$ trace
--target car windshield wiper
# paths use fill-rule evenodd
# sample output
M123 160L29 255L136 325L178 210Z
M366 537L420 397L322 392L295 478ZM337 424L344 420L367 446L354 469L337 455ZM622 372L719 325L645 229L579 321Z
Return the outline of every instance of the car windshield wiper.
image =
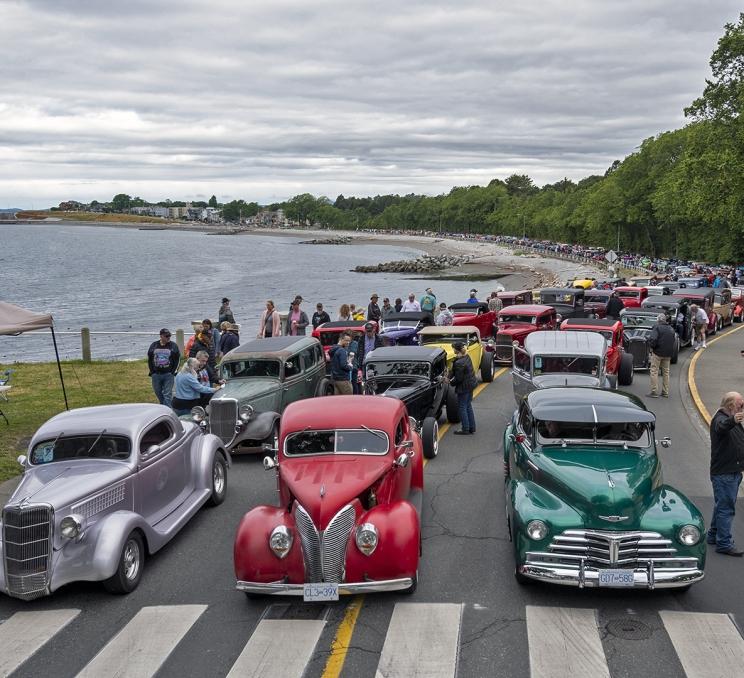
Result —
M88 457L91 453L106 431L106 429L103 429L86 453L85 457Z
M370 433L383 440L386 440L385 436L381 433L377 431L373 430L368 427L364 425L361 425L362 428Z
M60 437L64 435L64 431L61 431L54 440L52 444L52 454L54 451L54 447L55 449L56 444L60 438Z

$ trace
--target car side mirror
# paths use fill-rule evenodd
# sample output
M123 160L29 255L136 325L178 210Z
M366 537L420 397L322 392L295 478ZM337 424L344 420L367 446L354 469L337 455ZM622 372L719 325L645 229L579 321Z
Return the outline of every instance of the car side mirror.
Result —
M661 439L660 443L662 447L667 448L671 447L671 439L669 436L665 436L665 437Z
M266 471L278 468L278 465L273 457L269 456L265 456L263 460L263 466Z
M395 466L399 468L406 468L410 461L410 456L406 453L401 453L395 460Z
M22 454L17 457L17 463L25 468L27 460L27 456L23 454Z

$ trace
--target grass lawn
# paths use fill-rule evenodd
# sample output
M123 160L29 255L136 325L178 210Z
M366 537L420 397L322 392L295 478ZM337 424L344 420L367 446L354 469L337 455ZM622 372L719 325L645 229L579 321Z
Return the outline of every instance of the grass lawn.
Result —
M98 222L162 224L176 223L180 220L174 219L130 214L83 212L77 212L26 210L16 214L17 219L42 219L50 217L66 220L85 222L91 221Z
M0 407L9 421L8 426L0 416L0 482L9 478L21 471L15 459L19 454L26 453L29 439L41 424L56 414L64 411L64 400L56 363L19 363L10 365L0 365L0 373L6 369L14 370L10 383L13 387L8 394L8 403L0 398ZM138 402L157 402L152 390L145 360L128 362L94 362L70 361L62 363L62 367L70 408L117 403Z

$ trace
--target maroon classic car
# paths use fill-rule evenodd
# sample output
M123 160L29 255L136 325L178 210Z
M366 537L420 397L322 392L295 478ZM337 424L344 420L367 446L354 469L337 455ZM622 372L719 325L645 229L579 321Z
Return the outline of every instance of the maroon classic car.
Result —
M532 304L533 299L533 295L532 291L526 290L519 291L505 291L497 293L497 297L501 300L503 307L518 305Z
M288 405L282 417L279 441L275 456L264 459L265 468L277 472L278 506L258 506L243 516L234 542L234 564L238 590L250 595L274 594L302 596L307 601L337 600L340 594L392 591L414 592L416 585L421 543L420 520L423 495L423 454L421 438L400 399L364 396L338 396L303 400Z
M588 317L593 317L601 319L606 317L606 310L607 304L612 293L612 290L604 290L591 288L585 291L584 300L584 309Z
M524 346L524 341L527 335L538 330L557 330L556 310L552 306L528 304L509 306L498 312L498 330L494 345L494 362L505 364L512 364L512 347L514 341L518 342L519 346Z
M460 325L474 326L478 328L481 338L485 339L495 335L496 312L489 310L488 304L484 302L470 303L456 303L449 306L450 311L453 313L454 317L453 325L462 326Z
M626 308L640 308L643 302L648 296L648 290L644 287L620 286L614 290Z

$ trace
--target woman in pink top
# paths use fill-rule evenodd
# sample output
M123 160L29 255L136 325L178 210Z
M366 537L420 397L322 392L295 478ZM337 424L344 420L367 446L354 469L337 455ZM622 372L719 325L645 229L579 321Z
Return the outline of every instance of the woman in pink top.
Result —
M290 336L305 335L307 326L309 323L308 317L304 311L300 310L300 299L295 299L291 306L290 312L287 317L285 329L285 334Z

